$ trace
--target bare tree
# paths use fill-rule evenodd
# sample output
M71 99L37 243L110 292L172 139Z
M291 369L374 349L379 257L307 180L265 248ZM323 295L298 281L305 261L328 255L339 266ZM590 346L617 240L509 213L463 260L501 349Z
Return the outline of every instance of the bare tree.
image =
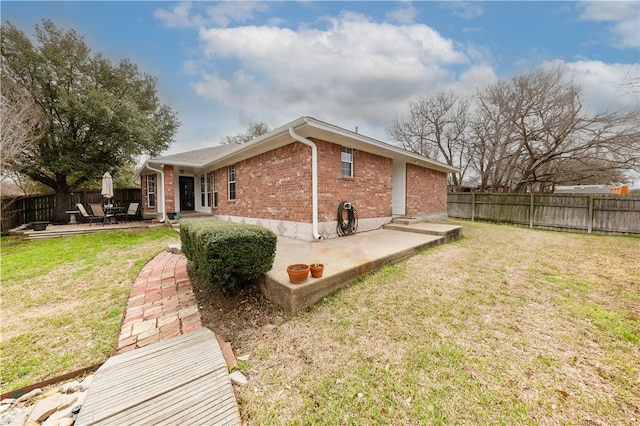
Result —
M614 174L637 168L640 163L640 126L637 110L626 113L604 113L588 115L583 109L580 97L581 89L575 84L566 80L560 68L549 70L538 70L514 77L511 81L495 83L480 91L476 98L476 113L473 123L476 150L478 154L474 159L474 168L480 176L484 189L488 184L495 188L505 186L516 192L548 190L555 185L586 178L591 171L575 165L582 164L598 164L601 173L609 171Z
M612 166L610 162L604 159L592 159L588 158L582 159L574 159L570 158L561 160L561 163L558 168L560 172L558 178L558 184L569 185L569 184L578 185L589 185L604 184L609 185L618 184L624 182L626 178L624 171Z
M431 98L420 97L410 103L408 119L396 117L387 132L392 140L396 142L404 149L429 158L440 161L460 169L458 173L452 174L452 183L454 187L459 188L467 170L472 147L469 140L469 126L468 119L469 101L465 98L452 92L442 92Z
M4 173L20 164L22 159L34 148L35 144L47 131L47 122L43 111L35 102L33 97L29 92L7 76L3 75L0 86L1 97L0 104L0 165Z

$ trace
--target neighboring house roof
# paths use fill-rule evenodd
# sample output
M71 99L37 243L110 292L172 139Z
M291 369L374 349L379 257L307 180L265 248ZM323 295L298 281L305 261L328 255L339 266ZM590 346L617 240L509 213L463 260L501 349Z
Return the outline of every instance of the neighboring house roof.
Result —
M139 176L147 169L147 165L152 164L156 167L160 165L173 165L181 167L199 169L204 168L217 169L258 155L294 142L289 133L290 128L302 137L319 139L393 159L398 160L447 173L457 172L459 169L437 161L409 152L397 147L363 135L330 124L310 117L302 117L258 137L249 142L240 145L236 144L223 145L155 158L148 160L138 173Z
M568 186L556 186L553 193L557 193L561 194L563 193L578 194L610 194L612 185L570 185Z

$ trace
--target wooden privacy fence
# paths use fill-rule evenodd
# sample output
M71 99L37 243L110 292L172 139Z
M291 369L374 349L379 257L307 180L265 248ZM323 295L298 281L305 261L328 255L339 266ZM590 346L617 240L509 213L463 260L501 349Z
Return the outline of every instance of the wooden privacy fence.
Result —
M448 193L448 216L454 218L499 222L533 227L564 229L594 233L611 233L640 234L640 197L596 194L585 195L581 194L535 194L471 193Z
M47 195L10 197L3 197L1 200L1 231L7 231L26 223L37 221L52 221L54 211L56 203L54 194ZM70 197L65 209L72 210L76 210L76 203L81 203L86 206L91 203L102 203L106 200L101 196L101 190L93 190L91 191L81 191L73 192ZM113 200L115 204L122 205L127 205L131 202L141 202L141 189L138 188L114 189L114 195Z

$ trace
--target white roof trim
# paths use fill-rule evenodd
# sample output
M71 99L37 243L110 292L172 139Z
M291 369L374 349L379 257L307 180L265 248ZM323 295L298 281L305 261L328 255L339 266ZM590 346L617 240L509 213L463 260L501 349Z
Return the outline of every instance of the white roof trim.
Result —
M379 155L385 157L403 161L447 173L459 172L459 169L448 165L419 155L369 137L305 116L297 119L238 147L207 164L192 164L167 160L162 158L150 159L148 163L169 165L199 169L217 168L226 166L269 151L282 146L295 142L289 135L289 128L292 128L303 137L315 137L319 139ZM321 131L319 135L313 133L312 128Z

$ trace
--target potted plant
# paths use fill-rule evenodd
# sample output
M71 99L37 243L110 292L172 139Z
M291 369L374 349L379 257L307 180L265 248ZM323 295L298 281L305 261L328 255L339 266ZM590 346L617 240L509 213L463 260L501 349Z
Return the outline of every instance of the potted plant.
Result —
M293 284L301 284L307 281L310 269L309 264L292 264L287 267L287 272L289 276L290 282Z
M318 263L314 263L310 265L310 269L312 277L317 278L323 277L322 276L324 268L324 264Z

